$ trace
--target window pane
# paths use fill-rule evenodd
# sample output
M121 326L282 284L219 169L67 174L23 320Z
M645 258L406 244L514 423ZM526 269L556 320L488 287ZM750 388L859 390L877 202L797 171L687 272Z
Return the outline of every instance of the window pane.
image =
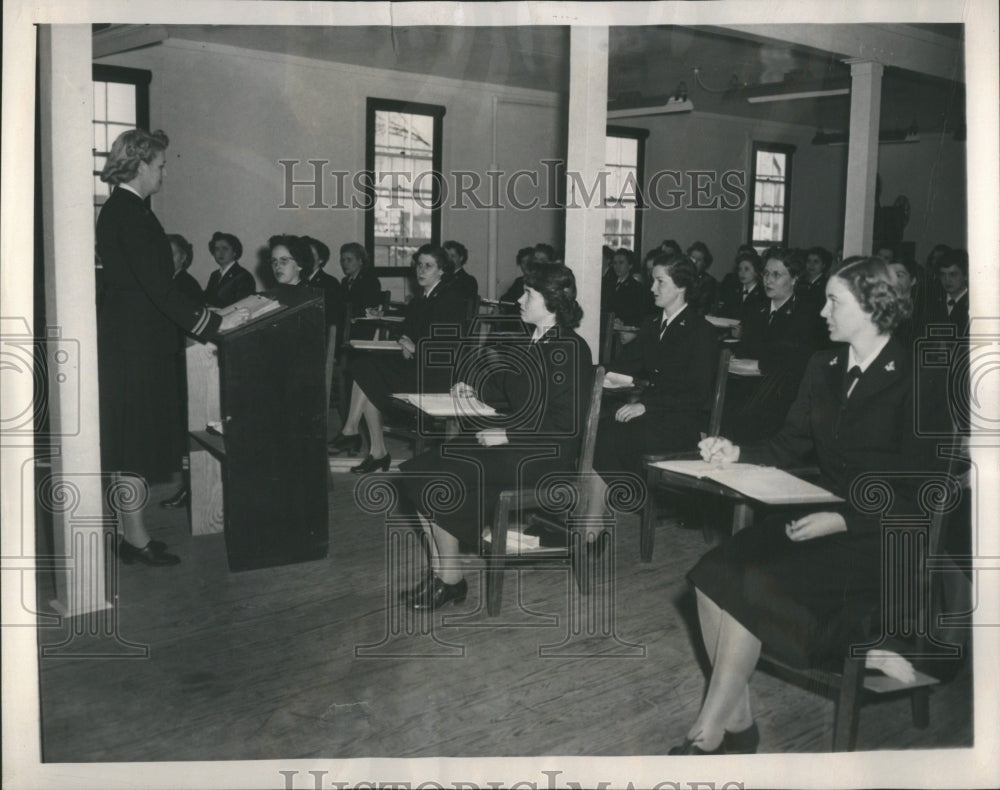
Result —
M106 95L106 91L107 83L103 82L94 82L94 119L100 121L107 120Z
M136 110L136 89L134 85L121 83L107 83L107 120L126 124L130 126L135 126Z
M93 147L96 152L108 152L108 147L106 133L106 126L102 123L94 123L93 128Z

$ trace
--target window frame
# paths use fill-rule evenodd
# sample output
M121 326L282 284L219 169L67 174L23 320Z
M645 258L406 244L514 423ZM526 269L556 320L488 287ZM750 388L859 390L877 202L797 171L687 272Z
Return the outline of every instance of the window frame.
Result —
M405 101L367 97L365 139L364 215L365 219L364 242L376 275L388 277L408 277L410 267L375 267L375 208L376 202L375 175L375 118L376 112L397 112L418 115L432 116L433 121L431 170L443 177L443 120L446 110L444 106ZM432 178L431 243L439 246L441 237L441 189L440 178Z
M793 144L758 141L753 141L751 150L750 173L750 181L751 189L747 222L747 243L757 248L759 246L753 236L755 214L757 181L757 160L759 152L786 154L786 166L783 181L784 190L782 236L780 242L768 241L763 243L764 247L779 245L787 248L790 235L790 223L792 191L791 190L794 154L797 147Z
M649 135L649 129L607 124L606 129L606 137L616 137L636 140L637 144L636 171L637 194L633 225L634 229L635 247L633 251L638 258L642 256L642 242L643 216L646 205L644 198L645 182L645 145Z

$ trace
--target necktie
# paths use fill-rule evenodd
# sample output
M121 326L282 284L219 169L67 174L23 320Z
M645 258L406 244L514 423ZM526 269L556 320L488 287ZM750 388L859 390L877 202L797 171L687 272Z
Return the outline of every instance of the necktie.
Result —
M777 310L771 310L769 314L768 323L771 324L777 312Z
M955 300L952 298L948 298L946 303L948 315L951 315L953 309L955 305Z
M750 292L748 289L743 289L742 294L742 299L745 301Z
M854 364L848 372L844 380L842 390L843 399L846 401L850 396L858 381L862 373L860 367Z
M663 337L668 326L668 321L665 317L661 322L661 326L659 335L659 339L662 340Z

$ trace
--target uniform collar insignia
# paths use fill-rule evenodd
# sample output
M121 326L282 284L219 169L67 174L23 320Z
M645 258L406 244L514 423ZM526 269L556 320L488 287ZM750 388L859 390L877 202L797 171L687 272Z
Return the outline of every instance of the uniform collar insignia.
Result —
M839 360L839 356L836 356L832 358L828 364L830 366L834 366L838 364Z
M890 360L885 366L885 372L892 372L896 370L894 360Z

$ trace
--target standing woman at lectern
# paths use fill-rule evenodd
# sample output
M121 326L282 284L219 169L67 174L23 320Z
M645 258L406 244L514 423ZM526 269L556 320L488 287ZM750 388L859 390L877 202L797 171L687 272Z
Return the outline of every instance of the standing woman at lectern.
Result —
M174 471L170 448L175 443L177 382L174 360L177 344L177 327L202 340L247 321L247 311L237 311L221 318L177 289L170 243L160 223L144 201L161 188L165 169L165 151L169 142L165 133L133 129L122 133L115 141L100 177L115 188L101 209L96 228L97 251L103 266L104 291L97 318L99 391L102 468L112 476L113 482L141 488L146 480L161 480ZM140 512L123 512L118 556L125 563L139 562L153 566L178 564L180 558L167 552L164 542L150 540Z

